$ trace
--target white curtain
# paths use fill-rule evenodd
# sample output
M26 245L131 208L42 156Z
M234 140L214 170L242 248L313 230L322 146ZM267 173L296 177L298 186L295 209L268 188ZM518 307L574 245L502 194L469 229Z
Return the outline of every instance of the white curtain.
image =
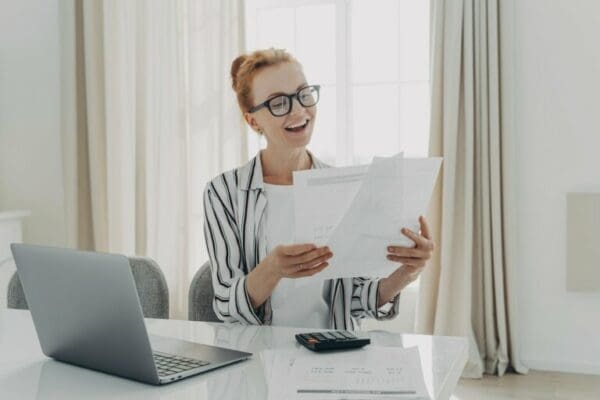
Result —
M514 210L510 201L510 191L514 181L514 172L508 160L510 153L510 133L501 128L499 27L498 23L499 7L497 0L432 0L432 99L430 155L444 157L442 178L436 190L431 218L438 250L421 278L416 327L418 332L431 334L465 336L471 340L470 355L463 377L481 377L483 373L503 375L509 366L522 374L528 371L520 362L518 349L512 251L518 225L513 223Z
M172 318L186 318L188 288L193 274L206 259L201 221L201 194L207 181L225 168L245 162L245 135L230 86L228 73L230 61L243 50L241 1L131 0L77 1L75 3L77 68L77 163L77 196L76 223L78 247L101 251L151 257L157 261L166 276L170 293L170 314Z
M190 236L194 272L203 263L208 260L203 232L204 214L202 207L204 185L216 175L229 169L239 166L248 159L246 128L231 86L230 67L233 60L245 50L243 0L189 0L189 55L190 125L189 129L190 179L193 190L191 194Z

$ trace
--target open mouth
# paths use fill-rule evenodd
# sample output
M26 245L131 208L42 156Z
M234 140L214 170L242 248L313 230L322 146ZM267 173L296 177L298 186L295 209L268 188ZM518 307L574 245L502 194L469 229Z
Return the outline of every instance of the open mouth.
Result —
M286 131L295 133L299 133L304 131L310 121L309 119L306 119L303 123L291 125L287 127L284 128Z

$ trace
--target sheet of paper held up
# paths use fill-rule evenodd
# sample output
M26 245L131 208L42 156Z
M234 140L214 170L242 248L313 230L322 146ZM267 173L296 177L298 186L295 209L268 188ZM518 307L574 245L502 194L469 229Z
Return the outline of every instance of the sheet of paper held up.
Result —
M268 399L300 399L304 400L317 399L331 400L338 399L430 399L423 376L419 351L417 347L406 348L369 346L368 348L338 353L327 354L300 352L294 350L274 351L269 350L260 354L265 366L265 376L268 387Z
M391 157L375 157L370 165L298 171L294 172L295 238L297 243L312 243L329 246L334 255L327 268L311 279L327 279L343 277L368 276L372 277L388 275L398 264L386 259L387 245L414 246L414 242L399 232L404 226L418 233L419 229L418 216L425 213L441 163L441 158L426 158L418 159L406 158L400 153Z

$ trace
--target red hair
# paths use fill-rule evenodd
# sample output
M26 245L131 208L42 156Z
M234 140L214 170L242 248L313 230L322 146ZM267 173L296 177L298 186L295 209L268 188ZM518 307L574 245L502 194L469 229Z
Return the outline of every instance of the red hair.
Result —
M242 112L246 112L253 106L252 91L252 82L256 74L261 70L269 66L277 65L287 62L298 62L294 57L283 49L279 49L269 48L270 49L257 50L249 54L243 54L237 57L232 63L230 72L232 80L232 87L236 94L238 103Z

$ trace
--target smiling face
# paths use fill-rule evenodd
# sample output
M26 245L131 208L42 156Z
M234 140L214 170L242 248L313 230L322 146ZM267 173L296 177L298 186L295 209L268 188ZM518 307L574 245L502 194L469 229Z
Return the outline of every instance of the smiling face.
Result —
M304 147L309 143L313 129L317 111L315 106L305 108L294 98L291 112L281 117L274 117L267 107L261 109L253 113L245 113L244 116L249 125L257 132L262 132L266 138L268 146L283 151ZM295 62L286 62L267 67L259 71L255 76L252 83L252 93L253 105L257 105L280 94L294 94L301 88L307 86L306 79L300 65Z

